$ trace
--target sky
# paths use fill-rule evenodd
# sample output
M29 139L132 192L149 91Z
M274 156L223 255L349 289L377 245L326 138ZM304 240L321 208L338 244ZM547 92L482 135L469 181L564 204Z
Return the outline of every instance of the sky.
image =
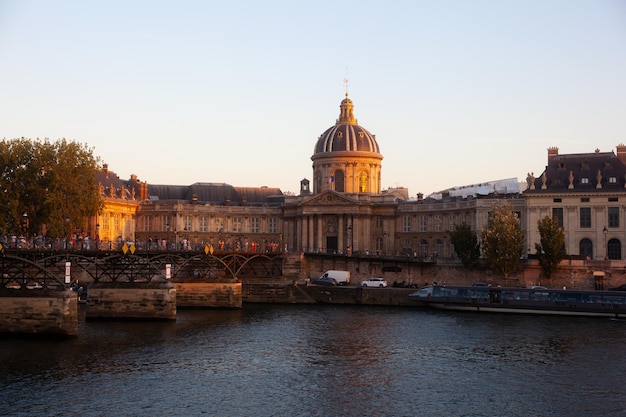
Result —
M189 185L198 182L224 183L244 187L275 187L298 194L302 178L312 180L312 153L318 137L336 122L347 88L359 124L375 135L382 154L382 188L407 187L411 197L454 187L517 177L521 183L529 171L538 176L547 164L547 147L558 147L561 154L614 151L617 144L626 143L626 0L575 0L307 1L128 1L0 0L0 138L67 139L85 144L123 180L133 175L150 184Z

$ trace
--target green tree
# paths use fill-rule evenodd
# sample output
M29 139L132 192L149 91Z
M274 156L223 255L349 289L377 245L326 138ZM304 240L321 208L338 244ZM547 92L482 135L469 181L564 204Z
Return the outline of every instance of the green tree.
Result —
M564 246L565 238L563 227L559 226L559 221L557 217L552 217L546 216L538 222L538 228L540 235L540 243L535 243L535 247L540 265L542 270L542 276L547 279L551 278L554 273L558 268L560 262L564 259L567 254Z
M98 167L99 158L94 157L92 149L85 145L63 139L55 142L19 138L0 141L0 205L3 209L0 219L0 234L23 233L24 217L29 219L27 233L36 234L45 231L47 237L64 237L75 228L83 228L89 217L93 216L103 207L95 177Z
M477 234L471 230L470 225L464 222L455 226L454 230L450 231L449 234L452 244L457 255L461 260L462 264L467 268L470 268L476 265L480 256L480 246L478 242Z
M505 202L501 207L497 202L492 206L489 216L488 224L482 231L480 241L483 254L489 267L494 273L503 275L507 277L518 270L521 256L523 255L524 247L524 236L517 215L513 212L509 203Z

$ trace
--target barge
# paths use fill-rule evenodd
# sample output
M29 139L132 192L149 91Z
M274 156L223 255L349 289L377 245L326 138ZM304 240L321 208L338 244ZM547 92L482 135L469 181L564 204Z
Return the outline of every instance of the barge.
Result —
M434 285L422 288L408 296L411 301L425 306L439 309L482 312L555 315L586 316L621 318L626 318L626 292L610 291L590 291L559 289L498 287L458 286L444 286Z

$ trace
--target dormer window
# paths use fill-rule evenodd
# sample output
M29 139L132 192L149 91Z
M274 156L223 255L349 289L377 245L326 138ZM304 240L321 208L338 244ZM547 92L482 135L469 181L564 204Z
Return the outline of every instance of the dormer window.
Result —
M360 138L363 138L364 137L364 133L361 131L358 133Z
M581 180L581 184L589 184L589 178L586 177L582 177Z
M609 183L612 184L616 184L617 182L617 181L616 177L609 177L608 180Z

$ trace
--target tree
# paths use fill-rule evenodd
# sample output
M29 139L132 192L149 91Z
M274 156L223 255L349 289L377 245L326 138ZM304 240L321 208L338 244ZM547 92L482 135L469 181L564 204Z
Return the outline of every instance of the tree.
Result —
M75 227L82 228L90 217L95 216L102 206L102 202L95 176L98 168L99 159L93 156L93 150L85 145L63 139L53 143L46 140L42 141L21 138L0 141L0 205L3 209L0 219L0 233L5 234L9 233L18 234L24 232L31 234L45 231L48 237L63 237L70 233ZM24 217L28 218L28 230L23 230Z
M459 257L466 268L470 268L476 265L480 256L480 247L476 233L472 231L469 225L465 222L455 226L454 230L449 232L452 244L456 253Z
M512 273L517 271L519 267L521 257L524 251L524 236L517 215L513 212L509 203L505 202L501 207L497 202L493 205L489 214L488 225L482 230L480 242L483 254L490 269L495 273L503 275L507 277Z
M538 222L538 228L540 235L540 243L535 243L535 247L542 271L542 276L548 280L558 268L560 262L564 259L567 254L564 245L565 237L563 227L559 226L559 218L546 216Z

